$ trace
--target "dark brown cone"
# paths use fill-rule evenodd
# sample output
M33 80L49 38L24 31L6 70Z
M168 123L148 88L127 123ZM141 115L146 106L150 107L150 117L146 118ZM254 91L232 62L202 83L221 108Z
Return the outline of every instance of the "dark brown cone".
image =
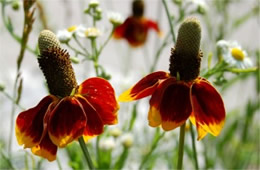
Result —
M202 58L203 54L202 51L200 51L197 57L193 57L189 58L188 56L184 56L176 51L175 48L172 48L171 52L170 61L170 68L169 68L171 76L177 77L177 72L178 72L180 76L180 80L187 81L187 82L195 79L199 76L200 70L201 56Z
M185 20L180 27L178 33L177 41L174 48L172 48L171 53L170 62L170 66L169 70L171 75L175 77L177 76L178 72L180 76L180 80L189 81L196 79L199 75L200 71L200 66L201 58L203 55L200 49L201 29L199 21L195 18L194 17L190 17Z
M132 6L132 10L134 18L135 17L142 17L144 13L144 4L143 0L134 0Z
M56 47L52 47L54 48L49 48L41 51L41 54L38 59L39 65L47 81L48 87L51 94L62 97L69 96L74 88L78 85L76 81L74 72L69 57L69 53L65 50L60 49L62 48Z

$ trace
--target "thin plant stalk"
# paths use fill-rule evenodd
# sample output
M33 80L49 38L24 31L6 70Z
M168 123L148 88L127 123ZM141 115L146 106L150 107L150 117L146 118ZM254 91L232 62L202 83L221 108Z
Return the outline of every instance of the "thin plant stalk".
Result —
M185 134L185 127L186 123L184 123L180 128L179 144L178 151L178 160L177 169L182 169L183 159L184 148Z
M195 166L196 170L198 170L199 169L197 156L196 145L195 140L195 136L192 123L191 122L190 120L190 133L191 131L190 135L191 133L192 143L193 154Z
M80 144L82 150L85 158L87 162L90 169L95 169L89 153L83 138L82 135L78 140Z
M177 42L176 41L175 35L173 27L173 25L169 10L167 4L165 0L162 0L164 6L167 16L170 27L170 29L172 36L173 43Z

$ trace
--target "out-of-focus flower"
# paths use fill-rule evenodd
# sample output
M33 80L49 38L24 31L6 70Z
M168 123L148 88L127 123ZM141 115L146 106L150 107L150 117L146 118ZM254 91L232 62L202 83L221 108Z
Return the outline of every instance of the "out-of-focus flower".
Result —
M197 8L197 11L202 14L205 14L208 10L208 6L205 1L206 0L189 0L191 3L195 5L195 8Z
M12 3L12 9L16 11L19 10L21 5L22 5L22 1L18 0L13 0Z
M241 69L245 69L248 68L253 67L253 64L251 60L248 56L245 50L243 50L241 46L236 42L231 42L223 40L221 40L217 42L217 47L220 48L221 55L226 63L231 64L229 65L234 66Z
M153 28L160 36L161 34L161 33L157 23L143 16L144 10L144 4L143 0L134 0L133 3L133 15L127 18L124 22L124 23L115 28L114 34L114 38L119 39L126 39L128 42L132 47L136 47L140 46L144 44L147 38L148 31Z
M122 135L121 138L121 142L123 146L128 148L132 146L133 144L133 135L129 133L126 133Z
M62 30L58 31L57 36L57 37L61 43L68 43L72 37L72 35L73 33L68 31L66 28L65 30Z
M4 91L5 87L3 84L0 84L0 91Z
M123 18L121 14L116 12L109 12L108 11L107 16L111 24L113 24L114 27L115 25L115 27L123 23Z
M118 128L114 128L110 130L109 133L111 136L116 137L120 136L122 133L122 131Z
M202 139L207 133L218 136L222 129L225 119L225 111L224 104L220 95L212 85L205 79L199 76L200 65L202 54L200 51L201 30L199 21L195 18L187 18L180 27L176 44L172 51L170 59L170 73L160 71L149 74L131 88L120 95L118 100L123 102L141 99L150 95L152 96L150 100L150 109L148 115L149 126L156 127L161 125L164 130L168 131L180 126L189 118L194 125L196 125L198 133L198 140Z
M114 90L107 80L100 78L89 78L79 85L77 85L74 72L70 61L68 52L60 48L57 38L53 33L47 30L40 32L39 41L40 57L37 59L45 77L51 94L43 98L38 105L19 114L16 120L16 135L19 145L24 145L24 148L30 148L34 154L52 161L56 159L57 147L64 147L71 142L77 139L83 135L85 140L100 134L103 132L104 125L111 125L117 123L117 111L119 107L115 98Z
M91 8L95 8L99 6L99 1L97 0L91 0L89 3L89 7Z
M87 28L85 32L85 36L88 38L96 38L101 35L101 34L100 30L95 27L91 27L93 28Z
M101 140L99 145L100 149L107 151L113 150L115 147L115 142L113 138L106 138L108 139Z

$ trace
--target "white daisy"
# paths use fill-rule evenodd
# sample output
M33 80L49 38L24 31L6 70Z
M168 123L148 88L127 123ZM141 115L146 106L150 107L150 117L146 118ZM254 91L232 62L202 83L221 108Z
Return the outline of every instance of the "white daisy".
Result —
M100 149L107 151L112 150L114 149L116 144L115 145L115 140L112 138L106 138L108 139L101 140L99 144Z
M196 7L198 11L199 12L203 14L207 11L208 11L208 6L205 1L206 0L190 0L190 2L192 2Z
M73 33L68 31L67 29L63 30L59 30L57 33L57 37L61 43L65 43L69 42L71 38Z
M98 6L99 6L99 1L97 0L91 0L89 3L89 7L94 7L94 8Z
M121 14L116 12L109 12L108 11L107 16L111 24L114 24L112 25L117 26L123 23L124 20Z
M240 45L236 42L230 42L223 40L221 40L217 42L217 47L219 47L221 51L221 54L226 63L230 64L232 66L242 69L246 69L254 66L251 60L248 56L245 50L242 49Z
M87 28L85 32L85 36L88 38L95 38L101 35L101 34L100 30L95 27L90 27L92 28Z

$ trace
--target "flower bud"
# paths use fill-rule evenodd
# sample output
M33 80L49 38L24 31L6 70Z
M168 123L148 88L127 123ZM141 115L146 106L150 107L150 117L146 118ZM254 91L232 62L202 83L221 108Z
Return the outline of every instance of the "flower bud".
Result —
M101 149L105 151L109 151L114 149L115 147L115 142L113 138L107 138L109 139L105 139L99 142L101 143L99 144L100 146L99 145L100 149Z
M117 137L121 135L122 133L122 131L118 128L114 128L113 130L112 128L109 132L110 135L114 137Z
M124 134L121 138L121 142L124 147L130 148L133 144L133 135L129 133Z

